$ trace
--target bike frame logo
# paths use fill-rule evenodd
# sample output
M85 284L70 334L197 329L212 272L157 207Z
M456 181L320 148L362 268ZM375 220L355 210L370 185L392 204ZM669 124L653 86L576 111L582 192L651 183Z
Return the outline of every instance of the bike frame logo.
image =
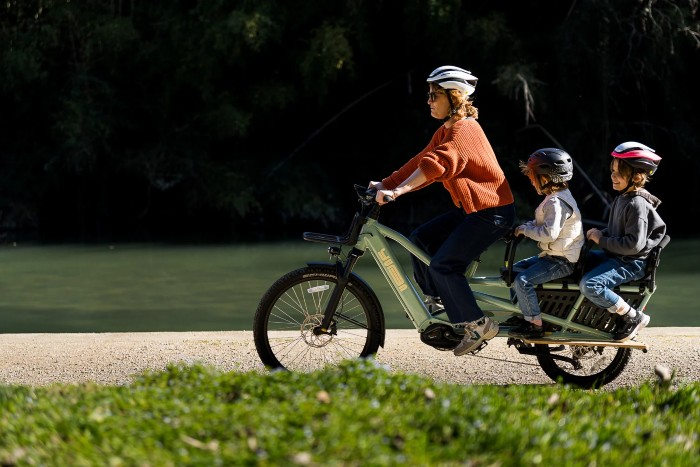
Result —
M385 268L387 272L389 277L397 289L402 292L408 288L408 285L407 285L403 275L399 271L397 267L391 258L386 253L384 247L378 252L378 256Z

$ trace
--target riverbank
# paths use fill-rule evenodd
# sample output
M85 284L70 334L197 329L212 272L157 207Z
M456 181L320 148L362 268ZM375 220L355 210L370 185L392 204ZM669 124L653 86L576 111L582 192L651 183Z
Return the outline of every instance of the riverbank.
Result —
M201 363L213 366L223 371L265 371L256 352L251 331L224 331L220 332L125 333L33 334L0 334L0 384L41 386L56 383L77 383L92 382L109 385L127 385L135 376L149 370L161 371L171 364ZM459 384L554 384L542 371L534 357L521 355L513 348L507 348L505 338L494 338L481 353L475 356L456 357L450 352L438 351L422 343L416 330L387 330L386 346L378 351L376 360L393 370L423 375L438 381ZM626 370L605 389L637 385L655 379L654 369L658 364L676 372L676 383L700 380L700 327L649 327L636 339L649 345L648 353L635 350Z

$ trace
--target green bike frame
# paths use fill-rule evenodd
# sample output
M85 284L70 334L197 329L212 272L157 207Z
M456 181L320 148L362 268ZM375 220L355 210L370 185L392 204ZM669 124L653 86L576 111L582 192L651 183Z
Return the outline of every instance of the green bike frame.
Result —
M421 299L422 294L417 291L397 257L388 240L394 241L413 256L427 265L430 263L430 257L402 234L380 223L370 217L362 227L354 248L363 252L369 251L410 320L418 331L423 332L433 323L451 324L448 320L431 315ZM567 341L611 342L611 334L572 321L584 299L583 295L579 294L568 315L564 318L543 314L544 321L560 326L562 330L548 334L547 338L542 340L548 342ZM503 322L513 315L521 315L521 310L508 299L484 292L474 291L475 299L488 306L482 306L484 313L499 322ZM471 286L495 287L508 289L509 287L501 276L475 276L479 261L478 259L470 264L465 274ZM640 310L648 302L651 293L643 295ZM544 284L544 288L560 289L562 284ZM622 291L635 292L635 286L621 286ZM566 287L572 290L578 290L578 286L571 284ZM501 330L499 336L504 336L507 330Z

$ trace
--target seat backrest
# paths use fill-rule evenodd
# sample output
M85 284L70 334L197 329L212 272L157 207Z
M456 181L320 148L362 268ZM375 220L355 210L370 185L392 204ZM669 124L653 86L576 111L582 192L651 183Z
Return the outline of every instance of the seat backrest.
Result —
M514 236L512 231L503 237L506 244L504 259L504 267L501 268L501 276L509 288L513 281L515 275L513 270L513 266L518 244L526 237L522 236Z
M574 279L578 281L582 277L584 272L586 269L586 263L588 255L591 250L595 244L592 240L586 240L582 248L580 253L579 258L574 268L574 270L570 276Z
M656 288L655 278L655 274L659 264L661 251L667 246L670 241L670 235L665 235L659 244L651 250L647 258L645 273L644 277L641 281L647 282L651 292L654 292Z

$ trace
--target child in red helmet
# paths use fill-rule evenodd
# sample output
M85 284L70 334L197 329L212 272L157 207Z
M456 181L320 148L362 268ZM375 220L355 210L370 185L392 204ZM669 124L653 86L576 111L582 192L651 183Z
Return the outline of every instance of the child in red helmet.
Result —
M661 160L654 150L640 143L628 142L619 144L611 154L613 158L610 166L613 189L619 193L612 204L607 227L601 230L594 228L587 231L586 237L599 245L602 249L591 252L591 262L598 265L583 275L579 285L582 294L595 305L623 316L624 325L615 331L614 339L619 342L634 338L639 331L648 325L651 318L640 310L636 310L624 301L613 289L618 285L642 278L645 270L647 254L665 237L666 225L656 210L661 201L645 189L645 185L656 171Z

